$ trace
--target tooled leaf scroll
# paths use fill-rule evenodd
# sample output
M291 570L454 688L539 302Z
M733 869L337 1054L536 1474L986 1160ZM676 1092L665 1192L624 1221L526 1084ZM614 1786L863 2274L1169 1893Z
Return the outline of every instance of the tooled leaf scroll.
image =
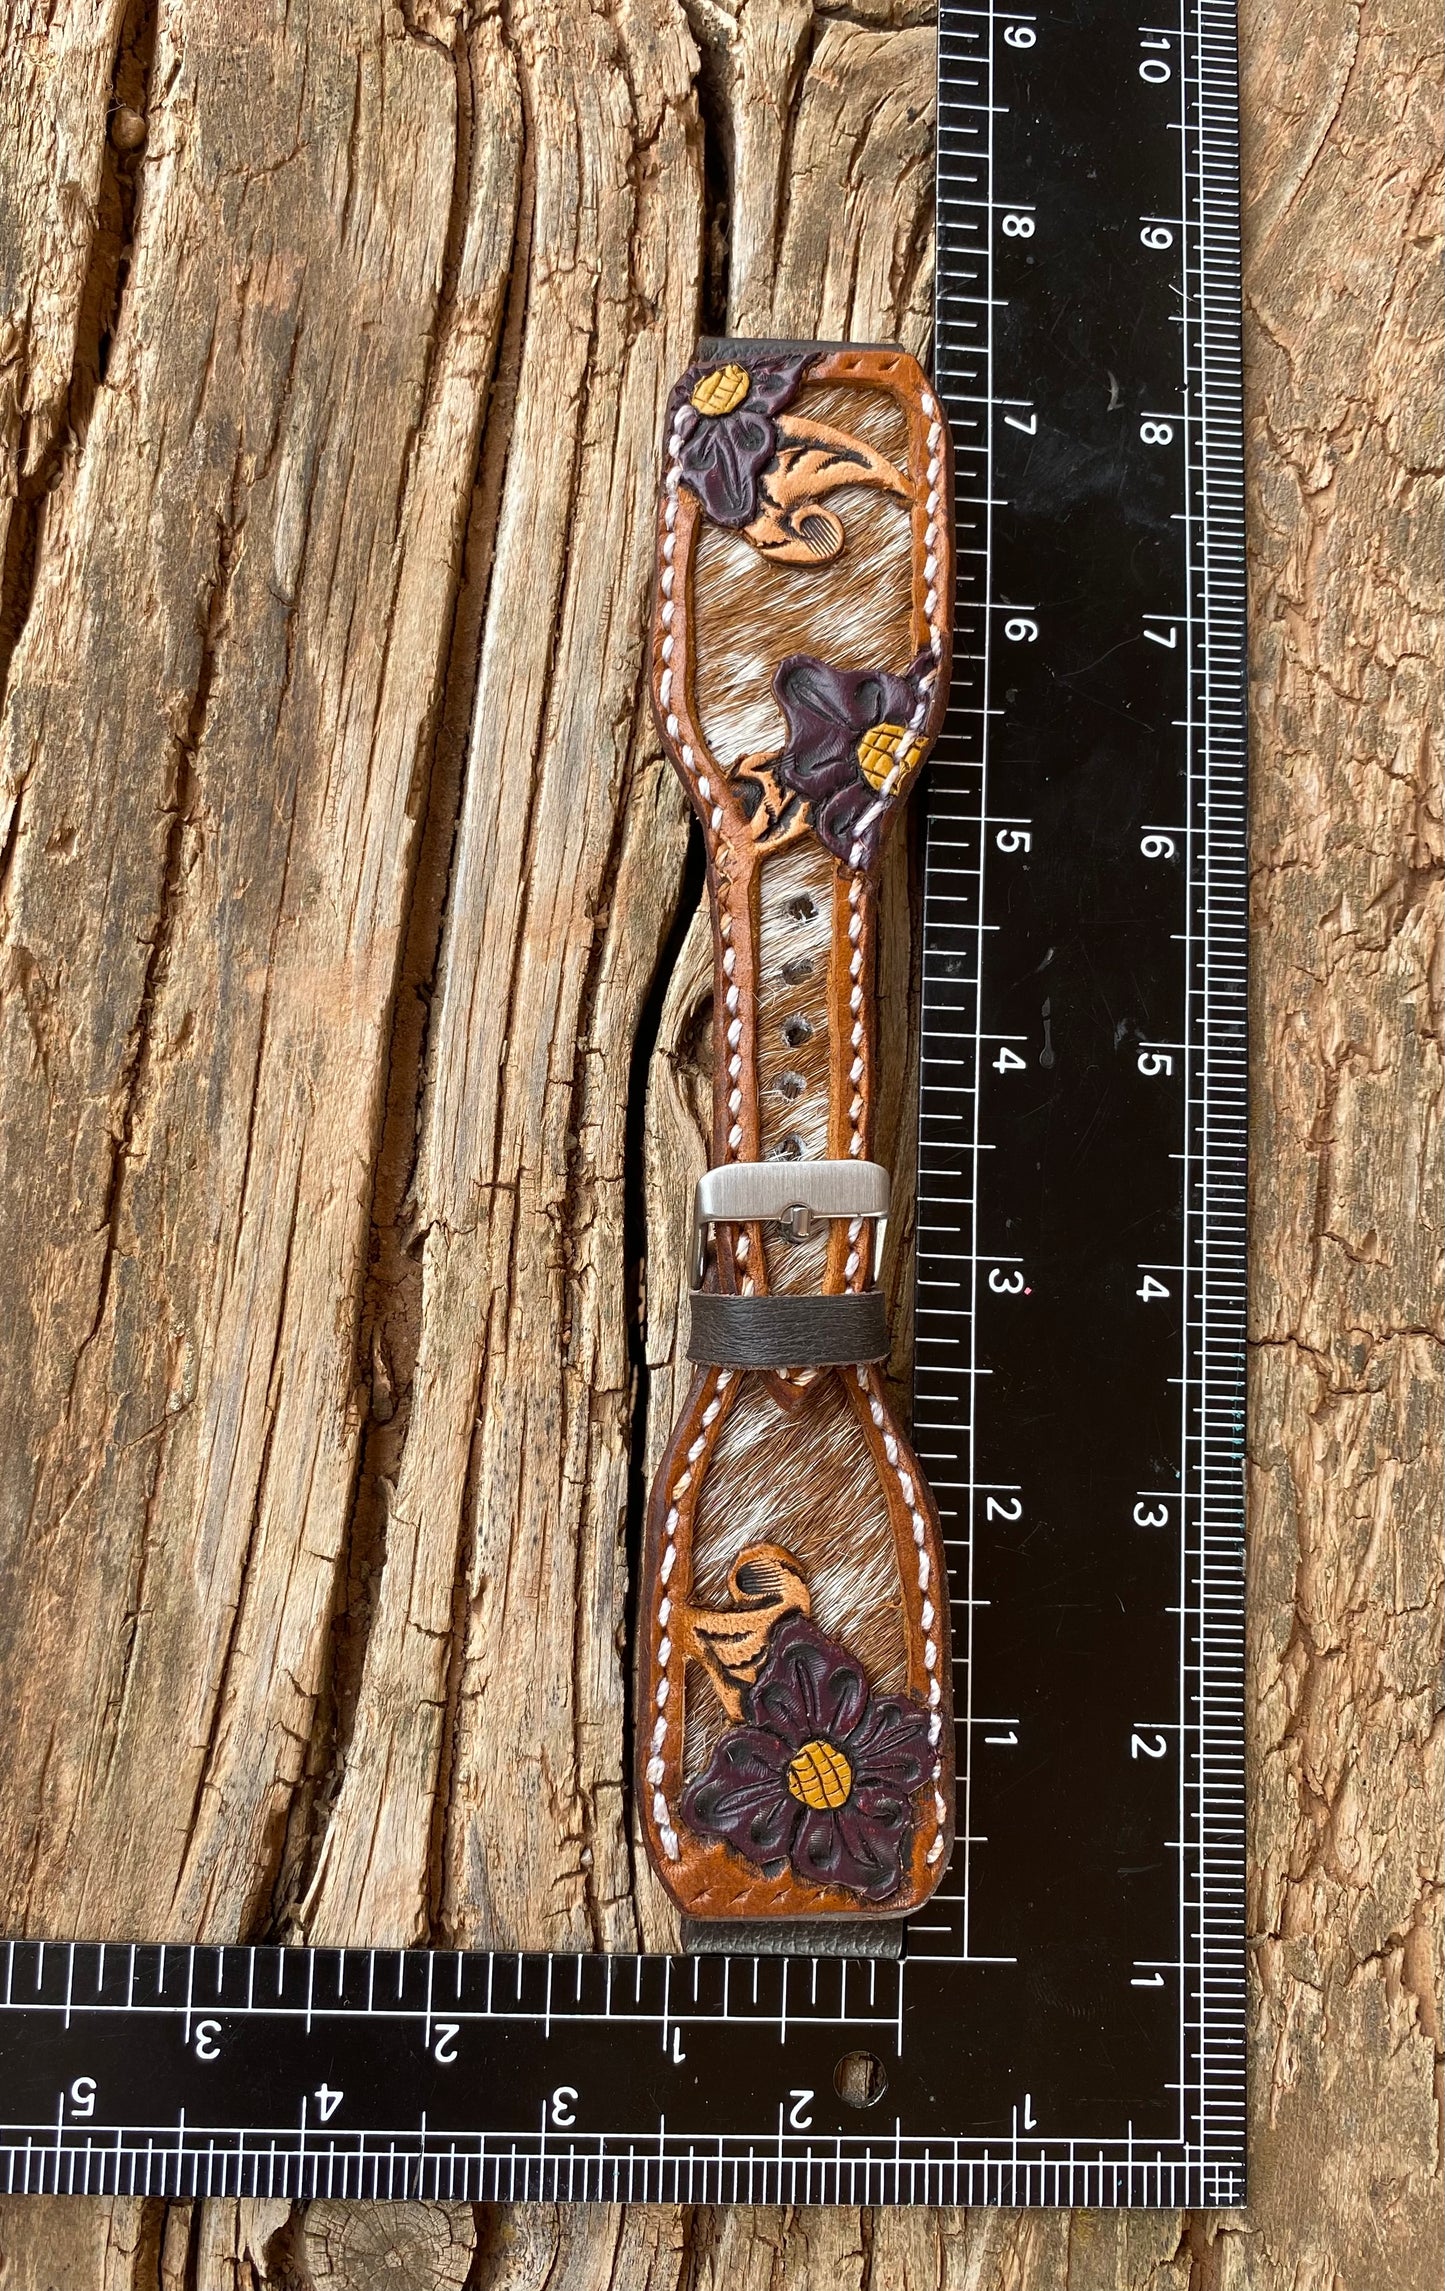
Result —
M803 414L787 412L806 374L808 356L774 356L743 364L736 359L692 368L678 387L672 427L680 474L713 522L741 531L761 554L789 564L823 564L838 558L846 544L846 527L836 511L822 506L824 496L845 486L873 487L908 498L908 479L863 439Z
M674 391L669 420L675 481L694 495L705 520L740 533L763 558L803 568L826 566L843 555L849 538L844 518L830 499L850 487L870 489L909 503L915 496L909 476L867 439L794 408L798 392L822 358L818 353L732 344L725 355L690 368ZM772 849L810 832L845 866L872 869L892 811L922 763L937 681L940 647L933 641L900 673L872 665L840 666L806 652L779 661L771 685L788 733L783 749L744 755L725 769L756 846Z

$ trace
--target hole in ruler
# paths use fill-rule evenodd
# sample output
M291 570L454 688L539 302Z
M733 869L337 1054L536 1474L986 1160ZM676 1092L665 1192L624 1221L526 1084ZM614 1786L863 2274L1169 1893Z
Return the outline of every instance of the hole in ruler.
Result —
M834 2088L845 2103L857 2109L870 2108L882 2098L887 2088L887 2076L880 2059L867 2051L852 2051L842 2057L834 2070Z

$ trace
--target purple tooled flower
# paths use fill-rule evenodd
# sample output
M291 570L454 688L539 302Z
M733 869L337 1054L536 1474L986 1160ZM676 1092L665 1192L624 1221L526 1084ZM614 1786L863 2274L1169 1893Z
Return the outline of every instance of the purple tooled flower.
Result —
M838 1886L880 1903L898 1890L912 1833L911 1797L935 1766L927 1713L902 1696L872 1694L860 1662L801 1617L791 1617L776 1628L765 1666L755 1685L743 1692L743 1723L728 1728L705 1771L683 1792L683 1817L694 1832L721 1840L756 1865L789 1862L796 1876L819 1886Z
M829 849L851 866L872 866L888 812L923 756L923 745L917 734L930 690L924 680L936 666L931 651L923 650L902 676L887 671L845 671L807 655L786 656L774 674L773 688L787 722L788 743L769 768L779 786L807 801L812 829Z
M809 358L809 353L749 356L741 346L733 345L728 356L693 366L683 375L674 392L670 430L681 477L697 495L708 518L733 530L750 524L758 512L759 478L779 448L773 416L793 401Z

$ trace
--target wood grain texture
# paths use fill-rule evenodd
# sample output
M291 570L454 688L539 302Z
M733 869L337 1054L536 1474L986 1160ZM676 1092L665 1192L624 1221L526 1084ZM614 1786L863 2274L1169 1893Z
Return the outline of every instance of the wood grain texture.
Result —
M0 67L0 494L5 502L0 1221L7 1341L0 1356L4 1915L12 1931L666 1945L673 1928L630 1833L622 1724L627 1538L677 1402L682 1237L710 1089L709 983L681 798L656 747L642 691L655 454L663 395L699 328L927 344L933 34L916 0L614 0L406 0L11 0ZM1238 2217L488 2210L111 2204L2 2208L5 2291L243 2291L389 2283L799 2291L1422 2291L1439 2281L1439 1057L1437 27L1423 0L1246 0L1244 12L1256 919L1250 1676L1254 2026L1252 2206ZM884 1042L900 1085L911 1061L907 898L889 898Z

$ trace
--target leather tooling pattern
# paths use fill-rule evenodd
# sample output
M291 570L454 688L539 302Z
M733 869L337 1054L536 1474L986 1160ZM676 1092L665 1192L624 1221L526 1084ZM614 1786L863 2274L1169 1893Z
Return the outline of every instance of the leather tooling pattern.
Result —
M868 1162L875 1084L877 872L883 839L930 747L946 705L952 601L950 455L945 419L914 360L900 350L732 341L711 346L671 392L666 421L652 689L665 742L701 818L707 849L716 970L713 1163L793 1162ZM639 1675L639 1782L644 1831L654 1864L677 1904L697 1918L901 1914L917 1907L939 1882L951 1839L953 1762L944 1559L933 1505L892 1406L881 1365L710 1367L704 1355L655 1486L649 1523ZM710 1234L704 1286L726 1297L823 1296L870 1291L877 1276L875 1232L864 1217L835 1214L816 1227L719 1222Z
M784 1608L771 1617L762 1648L736 1682L736 1720L722 1736L706 1769L686 1787L682 1808L684 1822L699 1835L717 1838L763 1869L786 1861L805 1883L841 1885L879 1903L897 1892L913 1824L912 1797L936 1767L928 1713L904 1697L873 1694L858 1659L817 1631L805 1610ZM785 1553L775 1559L790 1586L803 1590L801 1576ZM744 1553L739 1567L758 1566L759 1553ZM694 1611L694 1639L702 1638Z
M790 806L805 805L808 825L830 851L856 869L875 861L888 813L922 761L924 750L917 731L927 714L936 665L930 651L924 651L901 678L884 671L846 671L805 655L791 655L780 664L772 683L788 727L787 746L755 775L765 802L768 781L778 793L764 815L768 829L786 827Z
M811 359L794 354L694 366L676 388L670 431L677 471L714 523L742 529L757 550L785 562L814 564L840 555L846 532L838 513L822 506L822 496L846 486L877 485L907 496L907 480L863 440L820 421L788 412Z

